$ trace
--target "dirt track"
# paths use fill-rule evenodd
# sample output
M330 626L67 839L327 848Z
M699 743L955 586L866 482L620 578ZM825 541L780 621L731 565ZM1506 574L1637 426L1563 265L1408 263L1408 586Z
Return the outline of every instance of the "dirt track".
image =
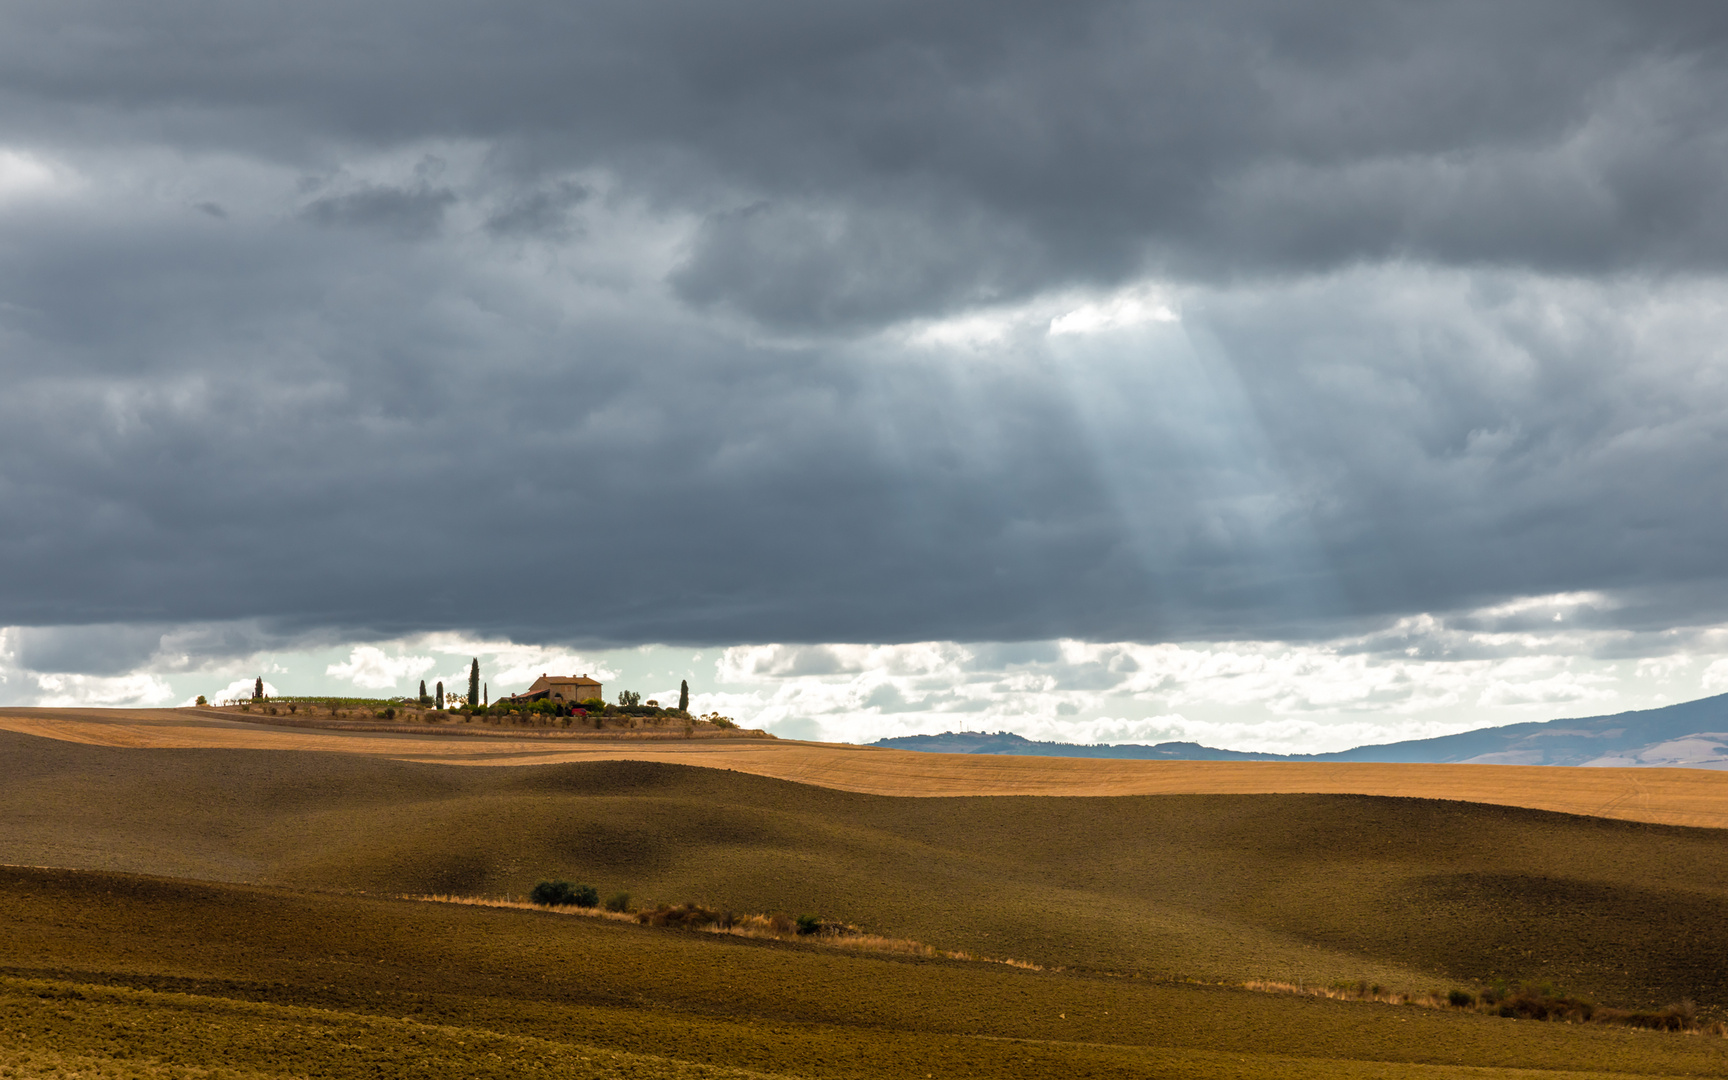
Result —
M1181 762L932 754L843 745L753 740L635 741L553 741L537 738L469 738L415 733L342 732L267 727L192 710L133 710L0 708L0 729L87 744L119 747L305 750L364 754L431 763L502 766L614 759L658 761L727 769L862 793L903 796L1338 793L1424 797L1516 806L1655 823L1728 828L1728 772L1680 769L1601 769L1519 766L1260 762Z

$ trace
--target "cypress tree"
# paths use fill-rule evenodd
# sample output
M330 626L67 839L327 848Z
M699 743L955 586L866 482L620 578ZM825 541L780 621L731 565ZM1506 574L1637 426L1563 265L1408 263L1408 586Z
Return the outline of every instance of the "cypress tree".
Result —
M477 707L480 703L481 692L479 667L477 658L473 658L469 678L469 687L467 699L467 703L470 708Z
M424 680L420 680L418 702L423 706L429 703L426 684Z
M680 694L678 707L680 711L687 711L689 704L689 692L687 680L681 680Z
M443 685L440 679L436 685L436 695L435 704L438 709L443 709L444 705L444 694Z
M256 678L252 696L254 700L260 700L264 698L264 686L261 676Z

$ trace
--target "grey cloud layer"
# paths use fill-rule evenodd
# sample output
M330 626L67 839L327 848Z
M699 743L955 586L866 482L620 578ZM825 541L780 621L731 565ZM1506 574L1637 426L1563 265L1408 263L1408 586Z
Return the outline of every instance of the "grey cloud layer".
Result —
M13 4L0 18L0 142L78 175L58 195L0 201L0 624L165 623L266 618L277 632L388 636L437 626L589 642L1243 637L1332 633L1340 623L1569 589L1616 591L1628 624L1722 620L1722 286L1728 256L1723 8L1710 4L1350 4L796 5L112 4ZM1003 307L1147 278L1161 280L1184 320L1061 340ZM916 323L992 306L1009 328L985 345L918 344ZM54 665L65 650L46 637L29 646Z
M747 4L315 4L15 5L0 39L0 84L15 128L246 149L304 162L334 148L443 137L485 140L516 170L605 165L667 200L714 215L681 284L692 299L729 301L761 317L820 326L1032 289L1051 279L1104 280L1143 266L1207 274L1338 265L1362 258L1406 257L1586 271L1721 265L1728 251L1721 177L1728 155L1720 109L1728 15L1711 3L1390 4L851 4L818 7L778 1ZM386 213L387 192L351 204Z

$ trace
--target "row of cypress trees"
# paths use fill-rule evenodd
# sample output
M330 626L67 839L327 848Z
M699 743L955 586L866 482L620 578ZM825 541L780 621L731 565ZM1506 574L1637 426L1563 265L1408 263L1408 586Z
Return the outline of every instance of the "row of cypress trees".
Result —
M489 704L489 690L483 687L480 678L480 672L477 657L471 661L468 692L466 698L466 704L471 708ZM419 700L422 705L435 704L439 709L445 706L445 695L442 680L436 683L435 697L429 697L425 681L421 680L419 688Z

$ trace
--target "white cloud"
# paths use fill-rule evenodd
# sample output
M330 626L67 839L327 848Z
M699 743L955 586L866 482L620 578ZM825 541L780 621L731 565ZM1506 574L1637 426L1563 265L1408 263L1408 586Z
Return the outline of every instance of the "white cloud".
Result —
M1721 693L1728 690L1728 658L1714 660L1703 672L1701 683L1702 689L1708 694Z
M1581 607L1599 610L1612 610L1619 605L1604 593L1591 591L1579 591L1528 597L1522 597L1474 610L1469 614L1483 618L1505 618L1534 613L1545 615L1552 613L1555 621L1561 621L1564 614Z
M256 677L235 680L213 694L206 695L211 704L218 704L229 701L251 700L256 683ZM279 691L275 685L266 680L263 687L265 695L269 697L279 696Z
M326 674L351 681L358 687L369 689L394 689L402 678L420 675L430 669L436 662L431 656L391 656L375 646L353 647L348 662L331 664L326 669Z
M1605 676L1561 672L1546 678L1532 678L1521 680L1497 679L1484 689L1478 699L1479 704L1488 706L1525 705L1555 705L1589 701L1606 702L1617 697L1617 692L1605 685L1613 681Z
M1051 335L1089 334L1130 327L1152 322L1180 322L1180 314L1156 287L1138 286L1092 302L1084 303L1052 319L1048 328Z
M1611 608L1612 600L1592 593L1522 598L1452 616L1423 615L1400 619L1373 633L1321 642L1094 643L1069 640L1036 643L766 644L723 649L714 667L725 694L697 694L696 701L779 733L857 741L950 729L1012 730L1028 737L1070 742L1196 741L1234 749L1311 752L1438 735L1489 725L1663 704L1659 685L1707 651L1723 655L1725 643L1719 627L1641 635L1617 629L1590 629L1573 613ZM1705 671L1705 690L1728 689L1728 656Z
M0 205L31 196L45 194L70 186L76 177L68 170L30 152L0 147Z
M34 676L39 692L36 703L48 707L150 707L167 705L175 696L169 684L158 676L140 673L113 677L103 677L74 674L38 674Z

